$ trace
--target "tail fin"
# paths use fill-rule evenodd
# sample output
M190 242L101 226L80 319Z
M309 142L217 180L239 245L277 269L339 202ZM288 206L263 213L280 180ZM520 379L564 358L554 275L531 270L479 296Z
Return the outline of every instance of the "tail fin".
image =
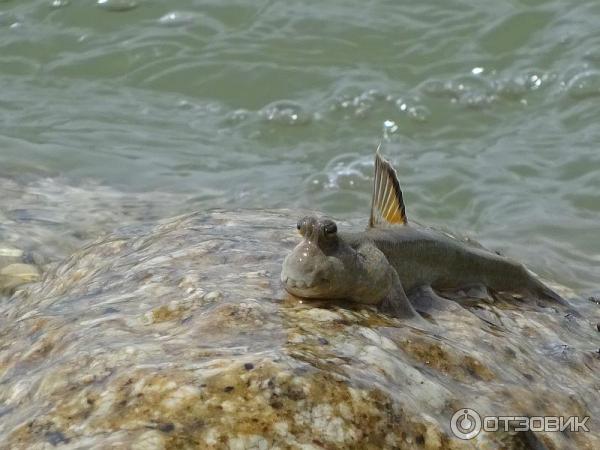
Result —
M534 294L535 294L541 298L553 301L564 306L570 306L570 304L557 293L553 290L540 281L532 277L532 282L533 286L531 288Z

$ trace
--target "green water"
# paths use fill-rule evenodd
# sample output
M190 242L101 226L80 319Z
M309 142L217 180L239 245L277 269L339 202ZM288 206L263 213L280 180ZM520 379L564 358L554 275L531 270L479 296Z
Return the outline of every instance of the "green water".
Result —
M89 178L127 193L155 191L182 194L178 210L210 208L312 208L339 217L360 217L368 214L372 153L383 135L384 151L397 167L405 194L408 218L472 235L485 244L525 262L539 274L583 291L597 290L600 283L600 2L593 0L511 0L336 1L224 2L220 1L92 0L0 0L0 177L60 177L75 185Z

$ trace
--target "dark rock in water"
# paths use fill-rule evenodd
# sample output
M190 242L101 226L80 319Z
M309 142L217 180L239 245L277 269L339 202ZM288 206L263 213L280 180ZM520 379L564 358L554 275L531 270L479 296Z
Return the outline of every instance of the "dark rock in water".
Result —
M537 306L535 300L500 298L474 313L474 308L450 301L427 310L430 327L393 319L363 306L322 302L312 304L288 297L278 284L282 259L297 241L293 226L297 215L286 212L215 212L178 217L152 226L122 229L80 249L48 272L42 281L0 303L0 402L1 406L0 440L7 449L26 449L60 445L66 448L229 448L233 449L302 448L424 448L429 449L496 448L600 448L599 433L515 432L481 432L473 440L460 440L453 435L450 421L455 412L468 407L482 415L600 417L600 360L591 353L598 345L596 305L583 301L572 300L580 315L565 322L562 312Z

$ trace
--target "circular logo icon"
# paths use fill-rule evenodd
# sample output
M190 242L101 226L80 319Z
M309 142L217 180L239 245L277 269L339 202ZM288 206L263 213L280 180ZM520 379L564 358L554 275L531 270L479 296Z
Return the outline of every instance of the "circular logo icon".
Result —
M451 429L454 435L460 439L465 440L470 440L477 436L481 430L482 424L480 415L472 409L464 408L455 412L451 419Z

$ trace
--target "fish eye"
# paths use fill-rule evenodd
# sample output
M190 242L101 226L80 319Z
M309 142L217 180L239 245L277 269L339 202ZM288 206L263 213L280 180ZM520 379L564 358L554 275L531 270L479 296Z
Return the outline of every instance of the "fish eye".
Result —
M332 221L327 221L329 222L326 222L323 229L325 235L332 235L336 233L337 231L337 227L336 223Z
M302 217L304 218L299 219L296 226L300 234L304 236L306 232L307 222L307 217Z

